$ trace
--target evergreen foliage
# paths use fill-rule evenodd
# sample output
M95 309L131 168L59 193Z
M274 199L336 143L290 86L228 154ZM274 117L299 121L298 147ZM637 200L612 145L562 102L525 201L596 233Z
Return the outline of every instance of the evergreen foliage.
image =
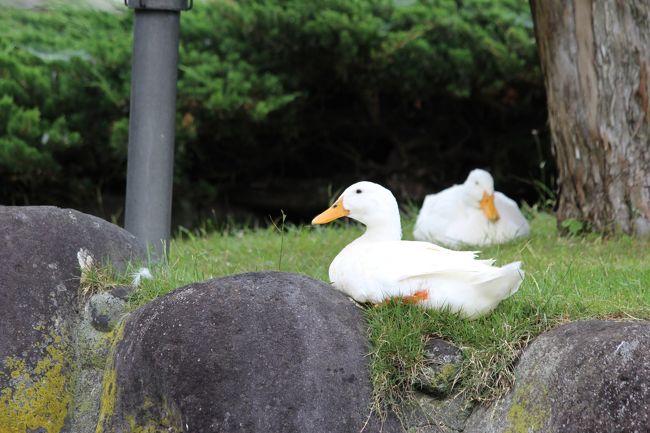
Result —
M208 204L229 198L236 204L255 206L260 194L247 192L251 184L265 184L270 196L287 179L303 185L340 186L363 177L404 187L396 192L411 199L464 178L471 167L490 167L498 183L507 177L539 178L538 162L546 156L537 151L529 130L544 126L543 84L536 62L532 23L527 3L515 0L328 0L312 2L293 0L238 1L206 0L182 15L178 100L175 199ZM0 11L0 129L0 200L5 203L52 202L83 208L83 203L102 200L103 194L121 194L124 189L128 119L132 13L114 14L81 10L20 11L5 9ZM508 189L516 195L528 192L520 183ZM276 207L270 198L265 205Z
M4 8L0 10L0 25L3 29L0 38L0 153L0 199L3 204L26 204L32 202L83 206L84 201L94 200L98 192L123 180L125 156L120 149L111 146L111 138L120 132L118 125L128 114L129 79L127 73L130 60L130 21L123 17L83 10L39 11L23 11Z

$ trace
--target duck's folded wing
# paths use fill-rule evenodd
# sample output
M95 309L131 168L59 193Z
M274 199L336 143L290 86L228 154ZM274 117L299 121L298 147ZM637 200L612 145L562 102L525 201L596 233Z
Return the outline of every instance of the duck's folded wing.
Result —
M403 281L416 278L424 278L436 276L453 275L454 278L474 283L478 283L491 280L498 276L498 268L492 266L493 260L478 260L476 251L456 251L447 249L428 242L404 241L374 242L359 259L363 263L363 267L376 278L388 281Z
M420 214L423 218L431 219L435 221L447 221L457 215L462 211L461 201L458 197L458 186L454 186L438 193L427 195L424 200Z
M529 226L527 221L521 212L516 202L503 194L499 192L495 192L495 204L499 212L502 219L512 226L519 228L520 235L527 235L529 231Z

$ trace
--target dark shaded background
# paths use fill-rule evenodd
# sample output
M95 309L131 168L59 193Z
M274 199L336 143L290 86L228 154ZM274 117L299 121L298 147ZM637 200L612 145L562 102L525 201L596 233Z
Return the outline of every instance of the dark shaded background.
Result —
M552 203L555 171L549 149L543 84L537 61L529 4L514 0L333 1L310 2L269 0L263 2L214 0L197 3L192 11L182 14L173 224L194 227L209 220L215 228L227 222L262 224L284 211L291 222L306 222L345 186L359 180L374 180L391 188L403 204L419 204L424 195L463 181L471 169L479 167L492 171L497 188L518 201ZM0 9L0 65L0 204L50 204L73 207L120 223L123 215L128 127L132 14L127 11L113 13L76 9L43 7L31 10Z

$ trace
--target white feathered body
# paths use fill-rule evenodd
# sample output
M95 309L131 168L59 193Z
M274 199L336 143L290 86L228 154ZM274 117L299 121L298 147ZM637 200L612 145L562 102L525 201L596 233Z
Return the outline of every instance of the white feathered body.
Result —
M516 202L499 192L494 192L494 204L501 217L495 222L489 221L478 206L468 206L467 201L462 200L460 196L463 192L463 185L456 185L439 193L426 196L416 222L414 233L414 239L439 243L452 247L458 247L464 244L482 246L503 243L521 237L529 236L530 229L528 223L517 206Z
M490 312L503 300L517 291L524 277L520 262L514 262L500 268L492 266L492 260L477 260L475 252L449 250L427 242L405 241L369 241L362 237L345 247L334 259L329 269L329 276L335 288L361 302L379 303L393 297L410 296L419 291L426 290L428 298L418 303L421 307L439 309L447 308L469 318L475 318Z
M475 252L450 250L428 242L402 241L400 216L397 203L391 192L378 184L367 182L359 182L349 186L330 208L314 218L313 223L322 224L342 216L353 218L366 226L365 233L345 247L333 260L329 269L329 276L334 288L361 302L379 303L394 297L405 297L406 302L415 302L418 306L435 309L447 309L469 318L475 318L490 312L503 300L517 291L523 279L520 262L514 262L499 268L494 266L492 260L478 260Z

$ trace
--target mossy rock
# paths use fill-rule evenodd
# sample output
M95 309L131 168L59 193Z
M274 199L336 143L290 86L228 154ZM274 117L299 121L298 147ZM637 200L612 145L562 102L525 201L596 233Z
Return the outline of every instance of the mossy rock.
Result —
M3 236L0 252L0 357L0 430L4 433L22 433L34 431L46 433L56 433L69 430L71 419L70 408L74 398L76 364L75 351L72 347L75 325L79 318L79 292L80 270L77 253L83 247L99 262L109 261L119 268L132 259L144 260L144 252L133 236L120 228L98 218L72 210L46 206L26 207L0 206L0 232Z
M579 433L606 432L629 433L650 431L650 412L646 409L650 395L650 321L620 322L591 320L567 324L539 336L524 353L515 370L516 382L511 392L492 406L481 408L472 414L465 428L465 433Z
M277 432L290 433L318 432L341 433L365 431L392 433L402 429L393 417L382 423L370 410L372 392L367 361L369 350L363 313L347 298L324 283L298 274L262 272L232 276L189 285L153 301L130 315L126 321L123 337L117 345L112 364L105 374L100 422L95 433L130 432L237 432L258 433Z
M462 365L463 358L462 353L457 347L450 343L441 339L433 338L426 343L425 348L425 362L423 367L416 378L414 386L420 391L435 397L441 398L446 396L451 392L459 371Z
M401 407L403 424L407 427L407 433L458 433L463 431L465 423L471 412L472 408L472 404L465 399L462 395L457 395L450 397L441 399L433 398L430 395L416 392L413 399L406 402Z

